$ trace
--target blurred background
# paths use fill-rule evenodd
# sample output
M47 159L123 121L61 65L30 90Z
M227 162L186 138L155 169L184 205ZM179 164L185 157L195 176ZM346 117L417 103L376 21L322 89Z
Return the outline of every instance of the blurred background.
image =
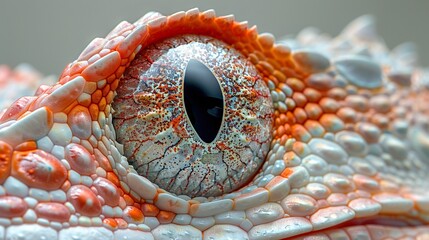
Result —
M166 15L179 11L197 7L201 10L214 9L218 15L234 14L238 21L248 20L250 25L256 24L260 33L269 31L279 38L285 35L294 35L304 28L310 26L314 26L331 35L337 35L351 21L364 14L370 14L376 17L378 30L390 49L405 41L415 42L418 47L421 62L423 66L429 66L429 1L421 0L377 0L361 0L357 1L347 0L279 0L263 1L259 0L239 1L218 0L214 1L155 1L149 2L141 0L113 1L91 0L53 1L47 0L29 1L1 1L0 6L0 64L6 64L13 67L22 62L26 62L32 65L44 74L54 74L59 75L66 64L74 60L92 39L96 37L103 37L122 20L133 22L149 11L158 11Z

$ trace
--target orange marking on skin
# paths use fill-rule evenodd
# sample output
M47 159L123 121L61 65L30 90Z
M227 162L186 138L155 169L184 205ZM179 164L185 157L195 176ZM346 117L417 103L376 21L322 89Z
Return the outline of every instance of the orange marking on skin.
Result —
M124 199L126 204L129 205L133 205L134 203L134 199L133 201L132 197L127 194L125 194L122 196Z
M35 212L36 212L38 217L45 218L52 221L62 222L66 222L69 220L70 216L70 212L68 208L62 204L60 203L50 202L48 203L41 203L37 204L35 208Z
M293 145L293 151L299 155L301 155L305 152L306 148L306 144L301 142L295 142Z
M112 218L106 218L104 219L103 220L103 224L110 228L110 229L114 229L113 230L118 228L118 224L116 220Z
M117 186L120 186L120 182L118 178L115 173L111 172L107 172L107 179L111 182Z
M301 125L295 125L291 127L291 133L293 137L299 141L305 141L309 136L311 137L307 130Z
M273 75L278 81L279 82L285 82L287 78L286 77L283 73L277 70L274 70ZM277 84L276 86L278 86Z
M80 61L75 63L74 63L70 65L69 69L69 73L68 75L72 78L75 76L73 75L79 74L88 66L88 62L86 61Z
M106 99L106 100L108 104L112 103L112 102L114 98L114 93L111 91L107 94Z
M93 181L93 186L98 194L104 201L107 205L114 207L118 205L120 197L118 188L113 183L106 179L102 177L98 177Z
M98 163L100 167L109 172L113 171L109 161L106 156L103 155L99 150L95 148L94 150L94 154L95 158Z
M144 215L150 217L152 217L157 216L160 211L154 204L147 203L143 203L141 207L141 211L142 210Z
M322 110L318 104L312 103L307 103L305 107L305 111L308 117L309 118L315 120L316 120L321 116L322 112Z
M106 82L110 84L111 83L116 79L117 79L116 74L114 73L105 79L108 81Z
M124 72L126 68L125 66L120 66L116 72L115 74L116 78L120 78ZM132 59L135 57L135 54L133 54L131 55Z
M35 150L33 151L26 151L22 152L16 151L13 153L12 168L12 175L20 180L30 187L34 187L49 190L54 190L59 188L63 184L67 177L67 171L58 159L52 155L41 150Z
M297 107L304 107L306 105L307 101L307 100L304 94L303 94L299 92L295 92L294 94L293 92L292 98L295 103Z
M82 71L81 75L88 81L97 81L103 79L112 74L120 65L121 60L120 55L118 52L112 52L99 59L95 62L90 65L84 70Z
M37 147L37 145L35 141L29 141L22 143L16 146L15 149L17 151L28 151L35 150Z
M0 183L1 185L10 174L12 158L12 152L13 150L11 146L6 143L2 141L0 141Z
M307 115L305 111L301 108L295 108L295 111L294 109L293 113L297 122L301 124L305 122L306 119L307 121Z
M4 196L0 197L0 217L8 217L6 218L18 217L23 216L26 211L28 207L27 208L27 203L22 199L18 197L12 196Z
M85 216L99 216L101 213L101 204L100 202L94 193L87 187L83 185L75 185L71 187L67 193L67 198L69 202L73 205L77 212Z
M104 111L106 107L107 103L106 100L107 99L103 97L100 101L99 103L99 107L100 111Z
M124 219L120 218L115 218L116 223L117 221L118 228L123 229L127 228L128 226L128 224Z
M174 218L176 215L175 213L161 210L158 214L157 216L158 220L161 224L171 223Z
M97 90L92 94L91 98L93 103L99 103L102 97L102 92L101 90Z
M107 85L103 88L102 93L103 98L104 97L109 93L111 89L110 90L110 85Z
M20 98L13 103L12 104L1 117L0 119L0 123L2 123L10 120L14 120L18 118L29 109L30 105L37 98L32 96L33 97L24 97Z
M306 87L306 88L303 93L307 100L311 102L317 102L321 99L322 95L320 92L314 89Z
M293 172L293 170L289 168L286 168L280 175L285 178L288 178Z
M286 143L289 138L287 135L282 135L284 136L280 136L280 144L283 145Z
M71 185L71 184L69 180L66 180L61 187L61 191L62 190L65 192L69 191L67 190L70 189Z
M142 223L144 219L144 216L141 210L133 206L127 206L124 210L124 214L129 216L134 222Z
M91 118L93 121L97 121L98 119L99 112L99 108L98 105L93 103L93 105L92 103L89 107L89 111L91 116Z

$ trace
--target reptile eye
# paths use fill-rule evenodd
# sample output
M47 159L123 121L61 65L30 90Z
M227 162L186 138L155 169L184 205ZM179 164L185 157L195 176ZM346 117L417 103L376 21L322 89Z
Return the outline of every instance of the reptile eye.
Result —
M124 74L117 91L117 95L112 106L115 110L113 122L117 135L117 140L123 144L126 157L137 172L165 190L179 195L196 196L218 196L235 190L247 183L256 173L263 162L268 150L271 139L273 111L272 102L268 89L255 67L246 58L233 48L218 40L208 37L192 35L184 35L154 43L140 51Z

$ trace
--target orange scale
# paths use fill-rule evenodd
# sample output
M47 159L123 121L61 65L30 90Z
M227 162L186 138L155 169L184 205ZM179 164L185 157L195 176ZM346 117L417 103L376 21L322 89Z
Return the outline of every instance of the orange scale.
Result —
M12 158L12 151L13 151L12 147L8 144L2 141L0 141L0 184L2 184L10 174Z
M347 107L345 107L338 110L337 114L343 121L348 123L352 123L356 122L356 111L354 109Z
M97 90L92 94L91 98L93 103L99 103L102 97L102 92L101 90Z
M95 179L93 183L93 187L97 190L98 195L100 195L104 200L105 204L106 204L113 207L118 205L120 197L118 189L113 183L106 179L101 177L99 177Z
M288 120L287 121L288 124L295 124L296 122L296 120L294 114L291 112L287 112L286 115Z
M118 224L116 220L112 218L107 218L103 219L103 222L104 226L105 226L111 229L112 230L114 230L118 228Z
M300 92L304 90L305 89L305 85L302 80L300 80L296 78L289 78L286 80L286 84L295 91L299 91Z
M141 207L141 211L142 210L144 215L150 217L148 216L152 217L157 216L160 211L154 204L147 203L143 203Z
M134 201L130 195L126 194L125 193L122 197L124 198L126 204L129 205L134 205L135 202Z
M342 100L346 98L349 94L342 88L332 88L332 89L328 91L327 95L332 98L338 100Z
M99 109L102 111L104 111L106 107L107 103L106 100L107 99L103 97L99 103Z
M115 71L115 76L116 78L120 78L124 72L126 68L126 66L120 66L116 72ZM129 59L133 59L135 56L134 52ZM126 62L130 62L130 60L128 59L126 59Z
M100 167L107 171L108 171L107 176L109 176L109 172L113 171L109 161L106 156L103 155L99 150L95 148L94 150L94 154L95 158L98 163ZM113 183L118 186L119 180L116 182ZM110 180L112 179L107 178Z
M305 113L306 112L309 119L316 120L320 117L323 112L319 105L314 103L307 103L304 109L305 109Z
M371 122L376 125L381 129L383 130L388 128L389 124L389 118L381 114L373 114L371 118Z
M301 108L296 108L293 112L294 115L297 122L302 124L303 123L307 120L307 115L305 111Z
M313 137L321 137L325 134L325 130L319 122L315 120L307 120L304 125L304 126L309 132Z
M108 84L103 88L102 92L102 96L104 97L108 96L107 95L110 91L110 85Z
M85 148L79 144L71 143L65 147L65 158L69 163L72 169L75 170L82 175L89 175L95 172L96 167L95 162L96 162L94 156Z
M266 75L271 75L274 71L274 70L273 66L269 63L265 61L263 61L259 62L259 63L268 74Z
M34 141L29 141L22 143L16 146L15 149L17 151L28 151L35 150L37 147L37 143Z
M286 132L284 126L281 125L277 128L276 132L277 130L276 134L277 136L281 136L285 134Z
M86 139L90 137L91 131L91 123L90 116L89 112L87 108L80 105L78 105L71 110L68 117L68 123L71 128L73 135L78 137L82 139Z
M289 136L285 135L284 135L280 137L280 145L284 145L287 141L289 138Z
M66 192L70 189L71 185L71 184L69 180L66 180L61 187L61 191L62 189L65 193Z
M277 70L276 69L273 73L273 75L278 81L279 82L286 82L286 78L287 79L285 75L281 72Z
M97 121L98 119L99 112L99 108L97 104L92 103L89 107L89 111L91 116L92 121Z
M293 172L294 171L290 168L287 168L279 175L285 178L288 178Z
M109 82L109 84L112 83L116 78L117 80L117 77L116 72L106 78L108 84ZM124 59L125 63L124 64L130 61L126 59Z
M308 148L306 144L298 141L293 143L292 149L296 154L301 155L302 155L308 151Z
M118 186L122 185L120 184L118 176L115 176L117 175L113 172L108 172L107 175L107 179L111 182L117 186Z
M344 123L340 118L333 114L323 114L320 118L319 120L322 125L327 131L336 132L342 130L344 127Z
M108 103L111 103L112 102L114 98L114 94L113 91L111 91L107 94L106 99Z
M311 137L312 137L310 133L301 125L295 125L291 127L291 133L293 137L299 141L307 142L310 141Z
M334 113L339 109L340 105L339 105L338 101L335 100L331 98L322 98L319 103L324 112L329 113Z
M171 223L174 218L176 215L175 213L161 210L158 214L157 216L158 220L161 224Z
M69 220L71 214L68 208L62 204L58 203L52 203L41 203L37 204L35 208L35 212L36 212L38 217L43 218L45 218L52 221L61 222L65 222Z
M0 123L2 123L10 120L14 120L16 119L28 110L31 104L35 99L36 101L36 97L21 97L13 103L12 104L4 113L0 118Z
M78 74L79 74L88 66L88 62L86 61L81 61L74 63L70 65L68 71L69 71L68 75L71 76Z
M47 190L54 190L59 188L64 182L67 178L67 171L60 161L54 156L44 151L40 150L36 150L32 151L23 151L25 152L16 151L13 153L12 164L12 175L27 185L31 187L39 188Z
M141 210L133 206L127 206L124 210L124 219L127 220L131 220L131 222L138 223L142 223L144 220L144 216Z
M4 196L0 197L0 217L4 217L8 218L15 217L19 217L23 215L26 211L28 207L25 201L22 199L18 197L12 196Z
M115 220L117 223L118 228L123 229L127 228L128 226L128 224L124 219L120 218L115 218Z
M304 94L303 94L299 92L295 92L294 94L293 92L292 98L298 107L304 107L306 105L307 101L307 100Z
M317 102L321 99L322 95L320 92L314 89L310 88L306 88L303 92L304 95L309 102Z
M69 202L74 206L77 212L85 216L99 216L101 213L101 204L96 195L87 187L83 185L76 185L71 187L67 193L67 197Z

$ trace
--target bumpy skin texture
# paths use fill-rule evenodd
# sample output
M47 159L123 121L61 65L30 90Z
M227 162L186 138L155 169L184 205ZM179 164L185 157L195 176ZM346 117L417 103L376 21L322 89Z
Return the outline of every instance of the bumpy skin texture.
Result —
M107 37L93 40L76 61L68 65L54 86L39 88L35 96L21 98L0 114L0 238L45 239L275 239L295 237L302 239L423 239L429 238L429 186L427 174L429 167L429 118L427 73L415 66L414 59L403 46L390 54L376 35L368 18L363 18L350 25L340 37L332 40L311 30L303 31L296 40L286 40L284 44L277 44L271 34L257 34L255 27L248 28L246 23L235 23L232 16L216 17L213 11L200 12L194 9L166 17L151 12L133 24L122 22ZM122 75L140 50L163 39L183 34L193 34L211 36L232 46L254 64L270 90L274 108L272 141L269 152L259 173L242 189L214 198L178 196L167 192L136 173L124 155L123 146L117 142L112 120L112 102Z

